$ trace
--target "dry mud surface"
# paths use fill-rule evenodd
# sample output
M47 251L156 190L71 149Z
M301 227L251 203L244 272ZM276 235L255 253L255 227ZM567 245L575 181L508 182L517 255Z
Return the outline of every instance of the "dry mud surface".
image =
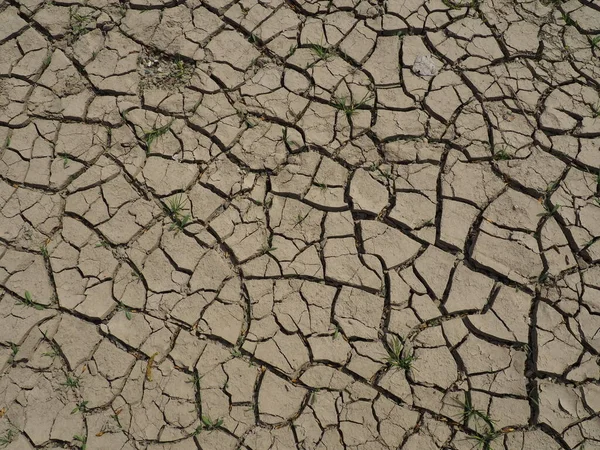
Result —
M386 450L600 450L600 6L596 1L480 0L460 4L452 0L54 0L4 0L0 6L0 449L175 450Z

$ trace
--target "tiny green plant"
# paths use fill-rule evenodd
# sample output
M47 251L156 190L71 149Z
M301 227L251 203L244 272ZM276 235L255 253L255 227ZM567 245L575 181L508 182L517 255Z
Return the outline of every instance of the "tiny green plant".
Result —
M338 327L336 324L334 332L333 337L334 340L338 338L340 331L339 325Z
M118 428L122 429L122 425L119 419L119 415L121 414L122 410L122 408L118 408L114 413L115 414L110 415L110 419L111 417L116 423L118 427Z
M70 17L70 26L72 38L73 40L77 40L81 36L89 31L88 26L93 19L91 14L79 14L71 7L69 11Z
M502 149L494 153L494 160L498 161L509 160L511 159L511 155L504 149Z
M272 246L268 244L267 244L262 247L262 253L265 254L272 252L278 249L277 248L277 247Z
M329 48L324 47L323 45L317 44L311 44L309 47L311 50L318 58L326 61L329 60L335 56L335 51Z
M95 248L99 248L101 247L106 248L110 247L109 246L108 242L101 240L95 246Z
M223 419L220 418L215 420L211 419L209 415L201 415L201 425L198 426L194 434L198 434L202 431L211 431L215 429L220 427L223 423Z
M384 171L385 170L378 169L379 174L384 178L387 180L391 180L393 177L392 173L388 170Z
M70 164L70 157L69 159L68 155L61 155L61 157L63 161L63 168L68 168Z
M465 392L464 402L457 400L458 404L462 407L461 419L464 425L469 426L470 421L477 421L482 420L489 430L494 431L495 427L495 423L488 415L481 411L477 409L473 406L471 398L469 394Z
M5 448L14 441L15 437L17 436L17 432L12 428L8 428L1 436L0 434L0 448Z
M132 320L132 310L121 302L119 302L119 304L118 309L124 312L127 319L128 320Z
M577 24L577 22L571 18L571 16L567 13L563 12L562 11L561 16L566 25L571 26L576 26Z
M41 355L50 357L53 359L61 354L61 350L59 345L47 336L47 334L43 331L41 331L45 339L49 342L51 349L51 351L43 353L44 354Z
M80 401L71 412L72 415L78 412L80 412L85 413L88 409L87 407L88 401Z
M186 200L183 194L178 194L168 200L166 207L166 212L171 218L173 222L169 229L170 231L174 230L181 231L188 224L191 219L191 215L187 214L183 215L182 213Z
M326 190L327 190L327 185L324 183L315 183L315 184L319 189L323 191Z
M181 194L177 194L179 195L174 196L167 201L167 212L171 215L179 215L182 211L186 202L186 198Z
M459 9L460 9L460 6L453 3L449 0L442 0L442 3L447 7L454 10Z
M144 140L146 144L148 151L150 148L152 143L162 136L166 134L170 129L173 122L173 120L167 124L163 126L144 132Z
M191 376L190 380L188 380L185 382L195 385L193 386L199 387L200 385L201 377L195 370Z
M46 69L50 64L52 60L52 53L49 53L44 59L42 65L42 69Z
M546 194L548 194L553 191L557 188L559 183L557 182L553 182L549 184L548 185L545 190Z
M173 223L169 228L170 231L176 230L177 232L182 231L187 224L188 224L191 219L191 215L189 214L185 214L187 215L173 217Z
M539 217L548 217L554 215L561 207L561 205L557 204L553 206L548 206L544 205L545 211L536 215Z
M10 147L11 141L11 137L9 136L7 136L5 140L5 146L6 148Z
M16 344L11 342L10 345L11 352L10 359L11 364L13 364L15 363L15 359L19 351L19 346Z
M590 105L590 107L593 118L597 118L600 117L600 102L599 102L594 105ZM598 37L600 37L599 35Z
M66 381L62 384L67 387L75 389L80 387L80 381L79 377L68 375L66 375Z
M310 396L309 403L311 406L315 403L319 389L314 389L316 390L312 391Z
M335 108L343 112L346 116L348 118L352 117L356 112L357 109L362 106L367 102L371 100L372 96L368 93L360 100L356 101L353 99L349 99L346 97L338 98L334 98L333 105Z
M288 129L287 127L283 127L282 130L282 139L285 144L291 147L293 146L297 146L297 143L294 141L288 139Z
M60 355L60 351L57 345L52 342L51 343L51 350L47 352L45 352L41 355L44 356L50 357L53 359Z
M404 355L404 345L398 337L394 336L390 339L388 351L388 357L387 362L392 366L400 368L406 370L411 370L413 363L416 359L414 355Z
M49 257L49 253L48 251L47 244L46 246L45 244L40 247L40 250L44 258L48 258Z
M17 301L20 305L24 306L31 307L37 310L43 310L46 308L42 305L38 304L34 302L31 294L29 291L25 291L23 299L17 299Z
M182 59L178 58L177 60L176 58L174 65L173 74L176 78L180 79L184 77L187 73L187 70L184 62Z
M471 435L468 435L468 438L475 441L475 447L481 450L494 450L492 446L492 442L501 435L501 433L493 430L487 430L483 433L479 433Z
M79 443L79 446L81 450L86 450L87 446L87 436L75 435L74 434L73 439Z
M600 35L597 35L590 39L590 41L592 48L596 48L600 46Z

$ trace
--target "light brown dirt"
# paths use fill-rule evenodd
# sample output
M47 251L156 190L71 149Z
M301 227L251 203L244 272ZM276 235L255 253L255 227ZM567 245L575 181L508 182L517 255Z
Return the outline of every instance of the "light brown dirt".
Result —
M600 6L585 0L406 0L100 0L78 1L5 0L0 6L0 449L175 450L600 450Z

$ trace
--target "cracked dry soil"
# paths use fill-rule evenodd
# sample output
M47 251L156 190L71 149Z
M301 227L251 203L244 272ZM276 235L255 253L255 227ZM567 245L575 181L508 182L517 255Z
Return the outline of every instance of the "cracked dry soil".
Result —
M0 448L8 450L55 449L120 450L387 450L599 450L600 439L600 4L583 0L385 0L4 0L0 5Z

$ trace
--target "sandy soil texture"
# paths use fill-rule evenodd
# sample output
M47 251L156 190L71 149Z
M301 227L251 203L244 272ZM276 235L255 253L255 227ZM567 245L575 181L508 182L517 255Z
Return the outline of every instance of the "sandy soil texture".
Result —
M600 3L580 0L197 0L3 0L0 4L0 450L600 450Z

